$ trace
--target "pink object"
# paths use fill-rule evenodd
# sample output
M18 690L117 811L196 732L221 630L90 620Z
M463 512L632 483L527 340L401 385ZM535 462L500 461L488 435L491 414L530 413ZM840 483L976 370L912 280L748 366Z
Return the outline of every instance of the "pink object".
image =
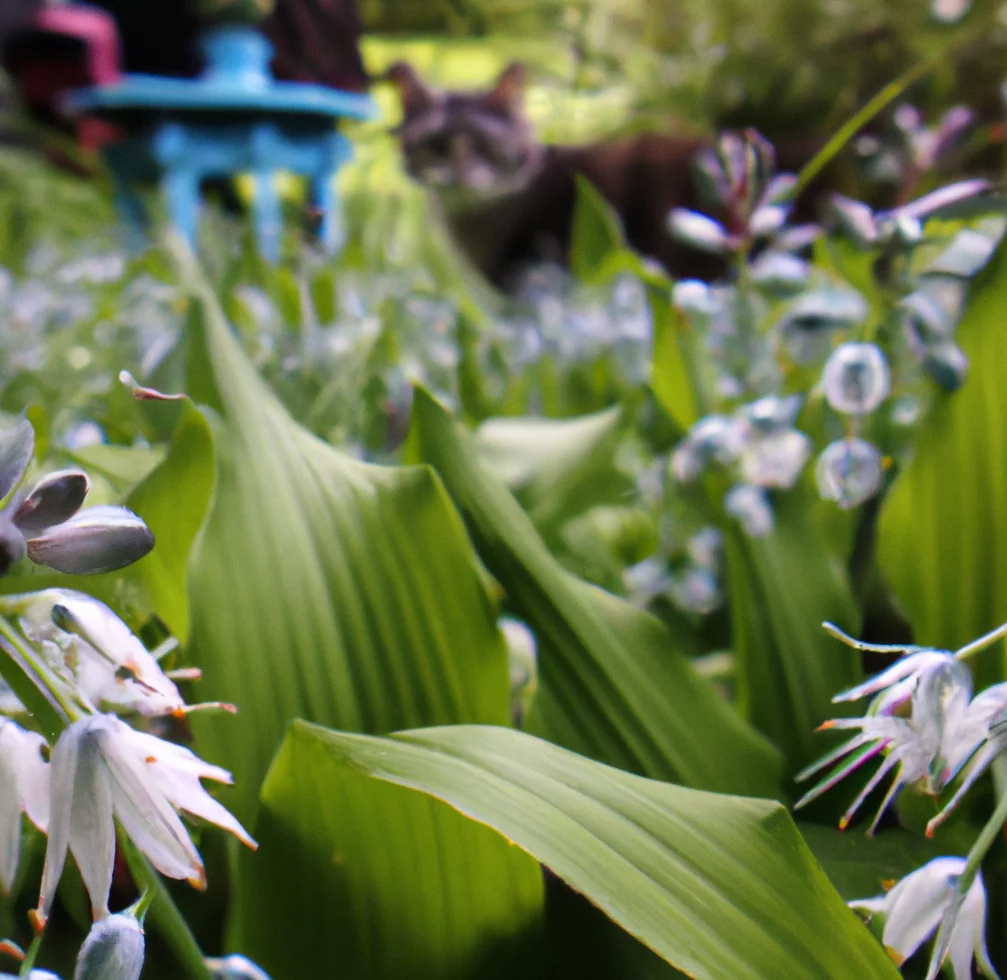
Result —
M73 134L84 149L95 150L119 137L118 128L106 121L86 116L74 118L66 113L62 98L65 93L78 87L115 83L121 80L120 61L121 48L117 24L111 14L98 8L82 4L46 5L33 17L13 46L8 66L18 85L25 101L40 118Z
M43 7L35 17L33 26L37 30L80 40L84 45L86 53L86 70L91 84L106 84L115 82L121 77L120 66L121 60L120 41L116 23L112 15L101 9L83 5L66 4Z

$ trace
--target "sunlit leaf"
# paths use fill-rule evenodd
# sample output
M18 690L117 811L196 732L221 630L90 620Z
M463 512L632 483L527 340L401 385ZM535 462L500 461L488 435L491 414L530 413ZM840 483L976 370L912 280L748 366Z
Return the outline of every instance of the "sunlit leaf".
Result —
M214 432L216 482L209 513L189 560L190 659L205 672L199 695L238 704L238 718L193 718L202 752L235 774L234 808L243 819L250 816L259 784L289 722L298 716L345 729L382 732L435 719L441 722L506 721L508 690L503 643L461 522L435 475L426 467L392 468L363 464L341 454L293 422L246 361L211 292L189 257L179 249L178 260L196 305L191 341L194 351L204 350L210 371L203 392L217 401L221 418Z
M856 683L861 675L859 656L828 635L820 625L827 620L855 633L858 617L846 575L830 553L814 523L806 490L797 489L774 499L774 531L761 538L749 538L732 526L726 536L727 578L732 616L732 648L736 655L739 701L746 716L784 751L790 774L820 755L822 747L813 730L837 712L830 699L838 692Z
M437 402L420 388L415 393L411 452L435 465L468 522L482 559L504 588L518 615L535 631L539 646L540 688L528 723L535 731L567 747L631 771L701 787L743 793L775 795L775 753L692 668L666 627L656 618L564 571L547 549L528 518L503 484L478 462L474 446Z
M342 764L322 741L296 736L286 739L262 789L262 804L255 829L260 851L242 864L241 948L275 978L340 975L378 980L452 980L456 978L527 976L541 955L543 880L538 863L487 829L420 795L372 779Z
M540 530L549 529L580 514L589 507L604 502L616 502L632 488L631 481L616 468L614 459L620 416L618 408L574 419L504 418L487 420L476 431L476 443L481 461L501 478L518 498Z
M458 726L406 732L383 738L332 732L298 722L291 731L263 792L266 801L292 759L311 754L346 772L330 788L361 774L423 792L495 830L546 865L638 939L690 976L712 980L830 977L895 978L899 975L883 950L834 891L783 806L767 801L720 796L646 779L602 765L517 731L482 726Z
M129 506L144 519L154 534L157 544L153 551L136 565L131 574L143 585L159 616L183 645L187 641L189 630L189 606L186 572L190 550L205 518L213 488L214 464L212 435L206 419L190 404L186 403L172 438L167 458L135 488L128 498Z
M591 183L584 176L577 175L575 179L577 195L572 224L569 257L571 270L578 279L587 280L593 277L611 254L623 248L625 237L617 214Z

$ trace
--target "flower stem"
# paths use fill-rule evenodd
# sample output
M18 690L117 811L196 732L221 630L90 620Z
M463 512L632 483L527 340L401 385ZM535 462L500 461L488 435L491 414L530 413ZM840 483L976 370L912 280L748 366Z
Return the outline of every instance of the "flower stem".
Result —
M955 655L958 659L963 660L984 649L990 646L997 641L1007 635L1007 622L956 651Z
M25 955L20 967L18 977L29 977L34 966L43 937L43 933L37 933L34 938Z
M981 31L972 31L961 35L950 44L927 59L913 66L900 76L885 86L844 124L827 143L823 149L800 171L795 193L800 193L832 160L864 125L881 112L914 83L933 71L945 61L981 37Z
M4 617L0 615L0 674L26 708L33 716L50 739L55 739L76 713L65 704L62 695L45 682L49 669Z
M968 854L965 866L956 883L955 890L942 914L941 924L934 945L928 977L936 977L950 947L951 935L958 916L958 912L976 878L982 862L1003 826L1007 821L1007 790L1001 797L993 814L981 831Z
M971 886L977 874L983 859L995 840L1000 830L1007 821L1007 790L1001 797L993 814L980 833L969 852L964 870L958 880L957 889L959 895L963 897Z

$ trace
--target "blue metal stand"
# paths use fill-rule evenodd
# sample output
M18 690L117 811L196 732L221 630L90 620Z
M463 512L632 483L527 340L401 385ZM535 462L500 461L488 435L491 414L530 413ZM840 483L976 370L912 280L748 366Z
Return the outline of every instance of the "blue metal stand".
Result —
M107 147L104 153L116 182L121 212L133 228L146 224L146 214L134 191L139 184L159 183L172 224L194 247L201 201L201 184L207 178L249 173L256 179L252 215L258 249L267 260L278 261L282 229L282 212L272 178L277 171L289 171L309 178L311 201L322 213L318 236L324 248L335 253L343 243L335 178L340 168L353 157L350 143L335 127L340 119L369 119L376 114L370 97L308 84L275 81L268 70L272 46L261 34L248 27L228 26L207 33L202 42L207 65L201 77L192 80L127 74L117 83L76 90L69 98L71 107L129 125L139 133Z

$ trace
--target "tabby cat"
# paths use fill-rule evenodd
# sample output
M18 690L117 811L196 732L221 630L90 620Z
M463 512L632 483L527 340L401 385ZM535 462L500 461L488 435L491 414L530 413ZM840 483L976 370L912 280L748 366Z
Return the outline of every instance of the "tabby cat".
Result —
M508 65L488 92L440 91L425 84L407 63L394 64L384 76L397 85L404 117L397 130L408 174L434 192L457 244L492 283L510 289L524 266L537 261L566 261L576 194L576 175L587 177L620 216L629 243L640 253L659 261L675 277L715 278L725 272L722 260L684 245L667 232L667 212L676 207L704 210L693 175L692 158L706 143L699 139L649 133L582 146L544 145L537 141L523 107L526 71L520 63ZM778 169L793 172L809 161L822 144L817 139L786 142L777 148ZM798 215L807 216L814 194L799 202Z

